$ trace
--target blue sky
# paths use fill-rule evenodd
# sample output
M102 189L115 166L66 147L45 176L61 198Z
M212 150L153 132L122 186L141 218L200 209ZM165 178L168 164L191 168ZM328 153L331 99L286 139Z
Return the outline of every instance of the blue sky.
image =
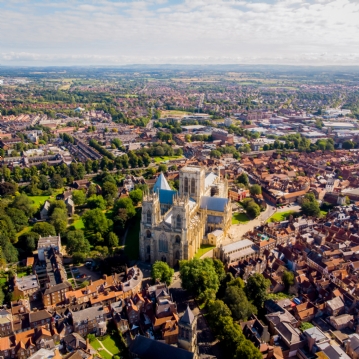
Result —
M114 65L146 63L152 64L169 63L193 64L240 63L247 64L359 65L359 0L136 0L94 0L90 1L76 0L0 0L0 65Z

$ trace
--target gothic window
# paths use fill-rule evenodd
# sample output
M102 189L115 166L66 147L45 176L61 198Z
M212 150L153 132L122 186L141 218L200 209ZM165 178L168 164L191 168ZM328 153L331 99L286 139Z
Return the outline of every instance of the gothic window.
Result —
M181 241L180 235L179 237L178 234L175 238L175 243L179 244Z
M168 251L168 243L166 235L163 232L160 236L159 241L159 250L160 252L164 252L167 253Z
M196 188L195 180L193 177L191 180L191 194L195 194L196 190L195 186Z
M184 193L188 193L189 191L188 192L189 182L187 176L184 180Z
M147 230L146 232L146 236L147 238L151 238L152 234L151 236L151 231Z
M148 210L147 213L147 224L151 224L152 222L152 218L150 210Z
M166 262L166 257L164 256L162 256L161 260L163 261L161 262Z
M180 258L180 252L178 251L176 251L175 255L175 259L179 260Z
M176 224L176 228L180 228L178 229L182 228L182 219L180 215L177 215Z
M151 249L149 244L147 247L147 254L150 254L150 251Z

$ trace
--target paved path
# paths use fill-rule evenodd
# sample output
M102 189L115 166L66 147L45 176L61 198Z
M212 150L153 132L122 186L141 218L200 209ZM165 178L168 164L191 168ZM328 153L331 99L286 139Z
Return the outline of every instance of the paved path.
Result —
M242 239L243 235L249 231L251 231L256 227L261 225L270 217L276 212L276 207L271 205L272 204L267 203L267 207L265 211L260 214L256 219L252 220L245 224L236 224L232 225L228 233L228 235L224 243L224 244L228 244L239 240Z
M108 350L106 349L108 348L105 348L100 340L97 340L100 345L103 349L104 350L105 350L112 358L114 354L112 353ZM101 351L100 352L101 354Z

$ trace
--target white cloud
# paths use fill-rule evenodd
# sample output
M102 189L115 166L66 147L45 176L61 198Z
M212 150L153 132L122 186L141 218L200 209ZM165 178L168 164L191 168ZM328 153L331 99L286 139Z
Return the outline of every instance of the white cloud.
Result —
M83 1L79 0L55 2L51 1L41 2L28 0L14 6L14 2L0 2L2 17L0 24L0 59L2 64L21 63L45 64L56 63L93 64L148 63L181 63L211 63L257 63L332 64L358 64L359 42L359 31L358 22L359 2L349 0L277 0L273 1L199 0L185 0L181 3L173 5L170 0L122 1L115 2L104 0Z

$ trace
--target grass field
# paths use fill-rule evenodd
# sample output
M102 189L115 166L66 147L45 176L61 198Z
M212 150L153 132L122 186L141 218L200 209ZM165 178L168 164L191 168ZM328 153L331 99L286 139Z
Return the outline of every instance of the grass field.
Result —
M57 195L63 192L63 189L57 189L55 190L54 190L52 195L50 196L29 196L30 200L31 200L35 203L33 203L34 208L39 209L49 198L51 198L55 199Z
M184 111L176 110L162 110L161 113L161 117L176 116L184 116L192 113Z
M79 219L72 223L72 226L76 229L83 229L85 228L84 225L82 218Z
M234 213L232 217L232 224L245 224L249 222L249 220L248 216L244 213Z
M206 253L214 248L215 248L215 246L207 244L203 244L195 255L195 258L199 258Z
M140 230L141 212L141 208L136 208L136 214L132 221L129 224L129 226L125 243L125 252L129 259L138 259L139 251L139 234Z
M181 158L184 156L156 156L158 157L154 157L153 159L156 163L172 160Z
M278 212L271 216L267 221L268 222L278 222L286 220L290 215L296 213L295 211L287 211L283 212Z
M103 349L98 340L99 339L97 339L92 342L91 341L91 345L94 349L98 351L100 356L104 359L112 359L112 357L107 351Z

